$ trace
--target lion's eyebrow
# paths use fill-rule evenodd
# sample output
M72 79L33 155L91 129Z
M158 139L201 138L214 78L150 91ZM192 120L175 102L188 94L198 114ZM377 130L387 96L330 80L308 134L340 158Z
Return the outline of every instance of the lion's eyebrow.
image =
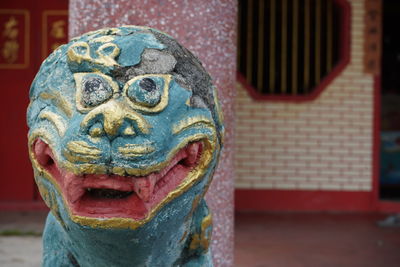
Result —
M72 104L65 99L60 92L53 90L48 90L41 93L40 93L39 97L45 100L49 100L58 108L68 117L70 118L72 115Z
M66 129L66 123L62 117L55 113L50 111L44 111L40 113L39 118L42 119L50 121L55 127L60 137L64 136Z

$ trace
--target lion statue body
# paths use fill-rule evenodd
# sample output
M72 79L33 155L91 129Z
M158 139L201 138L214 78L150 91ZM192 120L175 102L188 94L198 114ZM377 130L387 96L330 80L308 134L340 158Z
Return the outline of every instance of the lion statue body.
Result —
M204 198L216 167L222 145L223 133L222 115L211 79L197 58L168 35L148 27L124 26L116 28L109 28L87 33L58 48L44 61L31 87L27 118L29 127L29 148L36 181L42 197L51 210L47 220L43 237L43 266L213 266L209 247L212 229L212 219Z

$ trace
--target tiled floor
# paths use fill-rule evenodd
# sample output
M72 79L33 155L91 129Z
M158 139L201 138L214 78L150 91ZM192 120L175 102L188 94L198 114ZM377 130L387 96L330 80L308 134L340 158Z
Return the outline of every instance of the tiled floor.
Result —
M376 221L386 217L382 215L359 214L273 214L237 214L235 232L235 266L242 267L355 267L400 267L400 228L381 228L376 225Z
M400 267L400 228L381 228L376 226L376 221L383 219L385 215L367 214L340 214L288 213L272 213L268 214L237 214L235 225L235 266L242 267L392 267ZM30 236L18 236L12 237L0 236L0 266L39 266L41 254L41 242L40 237ZM0 232L9 229L18 230L22 233L41 232L45 218L45 213L41 212L33 213L0 213Z

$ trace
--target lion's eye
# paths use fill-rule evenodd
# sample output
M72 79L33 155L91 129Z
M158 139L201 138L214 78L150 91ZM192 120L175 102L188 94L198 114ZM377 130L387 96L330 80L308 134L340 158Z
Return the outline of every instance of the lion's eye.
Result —
M148 78L144 78L139 82L139 86L140 88L145 90L149 92L151 92L157 90L157 86L153 79Z
M155 76L151 76L142 78L136 80L130 84L127 90L127 95L131 101L142 106L149 107L154 107L160 102L163 88L164 88L164 78Z
M98 105L104 102L112 97L113 91L111 87L102 77L94 75L90 75L82 80L81 97L81 104L86 107L93 107Z

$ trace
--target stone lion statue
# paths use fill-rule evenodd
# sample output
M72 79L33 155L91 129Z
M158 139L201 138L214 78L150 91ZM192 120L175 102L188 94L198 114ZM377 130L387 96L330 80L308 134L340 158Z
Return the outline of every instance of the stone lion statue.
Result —
M116 28L107 28L87 33L58 48L43 63L31 86L27 119L29 127L29 148L35 179L42 197L50 209L43 237L43 266L213 266L209 247L212 229L212 219L204 198L218 160L224 132L216 91L209 76L197 58L171 37L157 30L145 27L124 26Z

